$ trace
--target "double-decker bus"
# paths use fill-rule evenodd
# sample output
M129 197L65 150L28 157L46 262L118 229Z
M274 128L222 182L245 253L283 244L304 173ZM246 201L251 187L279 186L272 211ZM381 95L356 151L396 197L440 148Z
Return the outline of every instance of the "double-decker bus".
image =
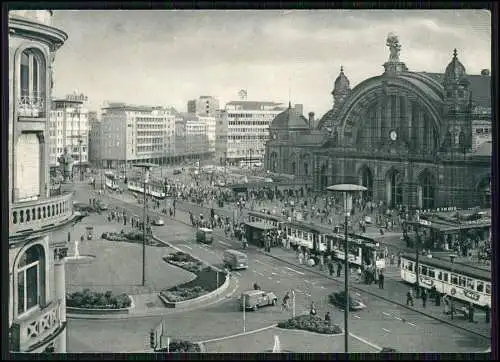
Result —
M418 262L419 276L419 286L428 289L435 287L436 291L467 303L472 303L477 306L491 308L491 272L487 270L462 264L456 263L442 259L435 259L427 257L420 257ZM417 264L416 255L406 253L401 256L401 276L402 280L413 285L416 284L417 279L416 270Z
M108 171L106 172L105 173L105 186L110 189L114 191L118 189L119 187L117 180L117 178L114 174L113 172Z

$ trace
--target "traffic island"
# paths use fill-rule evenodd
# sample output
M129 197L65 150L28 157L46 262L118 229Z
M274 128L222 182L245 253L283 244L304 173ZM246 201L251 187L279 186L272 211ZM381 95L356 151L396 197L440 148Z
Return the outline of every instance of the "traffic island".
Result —
M206 300L219 295L223 293L229 285L229 279L225 273L210 266L188 254L179 251L168 255L163 258L165 262L193 273L197 276L195 279L183 284L162 290L159 295L166 307L170 308L183 307Z
M340 326L334 324L330 324L322 319L321 317L309 315L301 315L278 323L277 327L282 329L297 330L307 331L322 334L328 334L332 335L341 334L344 332Z
M130 310L134 308L134 302L131 296L124 293L120 294L115 294L111 291L107 291L103 293L91 291L90 289L85 289L81 292L79 291L66 295L66 308L68 314L102 315L113 314L130 314Z

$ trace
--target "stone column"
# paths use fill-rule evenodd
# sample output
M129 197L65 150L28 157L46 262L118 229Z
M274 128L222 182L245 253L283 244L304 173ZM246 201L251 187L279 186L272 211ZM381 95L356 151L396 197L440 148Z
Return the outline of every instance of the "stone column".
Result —
M407 97L404 98L405 105L405 109L406 115L405 114L406 122L406 126L403 126L402 129L406 134L405 135L411 148L413 148L414 144L412 126L413 128L412 122L413 124L412 115L413 110L412 108L412 104L411 100Z
M64 258L63 260L55 261L54 266L55 292L56 300L60 301L60 322L62 323L66 322L66 300L65 277L65 263ZM66 353L66 345L67 337L66 332L67 328L62 332L57 345L57 353Z
M380 99L377 103L376 108L376 136L377 140L380 140L381 138L382 126L382 102Z
M388 94L386 101L386 110L385 119L383 120L383 124L384 124L382 137L386 139L388 138L388 132L390 128L392 125L392 96Z

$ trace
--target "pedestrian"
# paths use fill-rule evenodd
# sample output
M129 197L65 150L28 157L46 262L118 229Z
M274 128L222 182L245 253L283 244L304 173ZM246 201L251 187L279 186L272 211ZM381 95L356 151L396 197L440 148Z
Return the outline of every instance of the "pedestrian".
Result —
M385 277L383 273L381 272L380 272L378 280L379 287L380 289L384 289L384 279Z
M426 307L427 296L427 293L425 289L423 289L421 295L423 309L424 308Z
M412 289L409 289L406 296L407 296L406 304L407 306L409 305L414 306L413 298L413 294Z
M331 324L331 318L330 313L328 310L325 315L325 323L330 326Z
M332 276L333 276L334 270L334 266L332 261L329 261L328 265L329 271L329 275Z
M342 266L339 260L337 263L337 271L336 276L338 277L342 276L341 275Z
M317 313L316 309L315 304L314 302L311 302L310 310L310 314L311 316L315 316Z

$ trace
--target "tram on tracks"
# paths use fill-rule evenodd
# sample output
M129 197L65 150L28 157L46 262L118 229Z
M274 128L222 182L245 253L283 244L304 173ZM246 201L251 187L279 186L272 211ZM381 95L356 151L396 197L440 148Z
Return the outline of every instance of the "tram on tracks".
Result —
M147 195L153 197L157 199L164 199L167 197L166 188L163 182L155 180L150 180L147 185ZM127 187L128 190L135 193L144 194L144 181L140 180L128 180Z
M291 244L297 246L304 247L311 252L316 253L324 253L332 255L335 259L345 260L345 234L336 232L330 229L324 227L301 221L290 221L282 217L276 215L252 211L248 213L250 222L259 222L276 227L279 230L284 231ZM349 248L347 253L349 263L357 266L370 265L374 265L379 269L386 269L386 262L384 252L384 248L376 241L370 238L350 233L348 234Z
M116 191L119 187L117 180L119 180L118 179L113 172L107 171L104 176L105 176L105 184L106 188Z
M477 306L491 308L491 272L487 270L475 268L463 264L453 263L449 261L441 259L435 259L427 257L420 257L418 261L419 279L419 286L428 289L435 287L436 291L467 303L472 303ZM401 256L401 277L403 281L415 285L417 280L416 271L416 255L406 253Z

